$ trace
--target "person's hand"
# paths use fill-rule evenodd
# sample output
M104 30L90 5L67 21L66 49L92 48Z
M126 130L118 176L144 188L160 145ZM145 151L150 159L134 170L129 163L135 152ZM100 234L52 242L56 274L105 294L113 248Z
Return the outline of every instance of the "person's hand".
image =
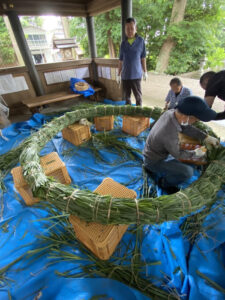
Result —
M216 148L218 148L220 144L219 140L218 139L211 136L207 136L204 141L206 145L211 145Z
M120 85L121 83L121 75L117 75L116 80L117 84Z
M146 71L147 72L143 72L143 80L146 81L148 77L148 72Z
M203 145L203 147L198 148L194 150L195 154L196 157L201 158L205 156L206 154L206 149Z

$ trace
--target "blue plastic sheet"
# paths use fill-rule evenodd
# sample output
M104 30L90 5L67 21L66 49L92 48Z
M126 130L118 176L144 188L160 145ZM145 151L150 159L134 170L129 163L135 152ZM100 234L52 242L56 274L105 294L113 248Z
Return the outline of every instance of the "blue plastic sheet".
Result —
M174 289L185 299L224 299L224 295L213 287L208 285L195 271L200 271L225 289L224 275L225 255L225 219L221 209L214 209L204 222L206 232L200 236L196 244L192 245L183 236L180 226L185 218L172 222L166 222L160 225L147 225L143 227L142 258L146 263L159 262L159 264L147 266L142 276L159 286ZM99 296L99 299L133 299L142 300L149 299L140 292L114 280L102 278L90 278L68 279L56 276L54 271L66 271L73 265L68 262L62 262L55 265L48 265L48 256L43 256L33 263L27 266L21 261L7 273L7 277L11 278L10 286L0 287L0 300L8 299L8 290L13 299L34 299L38 294L43 299L65 299L88 300L95 296ZM96 159L88 147L76 147L63 139L59 132L41 151L41 156L56 150L65 163L73 183L82 189L87 188L93 191L105 177L110 177L136 191L139 197L141 195L143 182L142 169L142 155L137 155L136 161L122 161L115 166L117 155L106 150L101 150L101 154L104 158L104 162ZM4 202L3 217L0 221L1 230L0 255L0 269L33 248L39 234L46 231L43 222L35 221L45 216L43 210L26 206L14 187L11 173L4 178L7 191L4 195ZM5 153L18 144L51 118L36 113L29 121L11 125L2 132L8 139L8 143L0 138L0 154ZM126 139L134 148L143 149L148 130L136 138L130 137ZM125 250L121 245L125 244L134 238L128 231L124 236L120 244L122 256ZM121 120L119 117L115 122L114 134L121 134ZM73 155L67 155L70 150L74 151ZM224 200L224 195L221 190L220 197ZM20 272L15 271L17 267L21 268Z
M95 92L93 88L91 88L90 84L89 87L87 90L83 91L78 91L75 86L75 84L79 82L83 82L88 83L85 80L77 78L71 78L70 81L70 87L73 92L77 94L81 94L85 97L88 97L94 94Z

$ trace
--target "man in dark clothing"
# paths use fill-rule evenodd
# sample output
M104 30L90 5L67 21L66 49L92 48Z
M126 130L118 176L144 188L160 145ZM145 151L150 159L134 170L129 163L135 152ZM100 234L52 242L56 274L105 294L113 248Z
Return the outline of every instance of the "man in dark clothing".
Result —
M123 92L127 104L131 104L131 90L135 97L136 101L136 105L142 105L142 100L141 81L142 77L146 81L148 76L146 66L146 53L144 40L136 34L136 22L134 18L128 18L126 21L125 28L126 38L121 44L120 49L120 53L118 70L117 83L120 84L122 79Z
M216 73L212 71L206 73L202 75L200 79L200 83L201 87L205 90L205 100L211 108L213 104L216 97L217 97L222 100L225 101L225 70L224 70L217 73ZM215 119L216 120L220 120L225 119L225 110L224 112L218 113Z
M144 157L144 165L146 169L153 173L157 174L162 178L161 187L167 190L169 188L174 188L177 192L177 186L193 176L193 168L189 165L181 162L179 159L188 159L200 157L204 157L205 153L201 148L194 150L180 150L178 133L181 132L189 136L202 141L215 147L219 146L219 141L215 138L208 136L203 132L191 125L198 120L204 121L206 122L214 119L217 113L211 109L200 97L190 96L183 99L178 103L177 108L166 111L159 119L149 133L143 153Z

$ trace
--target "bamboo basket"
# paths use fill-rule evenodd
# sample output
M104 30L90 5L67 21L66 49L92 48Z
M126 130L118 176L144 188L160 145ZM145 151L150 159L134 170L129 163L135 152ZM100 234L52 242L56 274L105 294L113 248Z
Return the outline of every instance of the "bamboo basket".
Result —
M42 168L44 169L45 175L53 177L58 181L62 183L63 184L70 184L71 180L66 168L65 164L63 163L56 152L53 152L49 154L40 158ZM15 187L27 205L32 205L39 201L39 199L34 197L30 188L25 180L23 175L21 166L12 169L11 171L13 178Z
M90 139L91 138L91 134L89 126L85 125L82 125L78 123L76 123L71 125L70 125L62 130L62 135L64 139L77 146Z
M202 147L201 143L200 141L185 135L181 133L179 133L179 137L180 147L182 150L194 150L198 148ZM207 164L207 162L205 158L196 158L198 157L189 160L185 159L186 160L180 159L181 162L193 164L198 165L203 165Z
M122 130L127 133L133 136L137 136L142 132L149 127L149 118L145 117L139 117L123 116L123 125Z
M71 215L69 218L78 239L94 254L99 258L103 260L109 259L112 254L126 231L128 227L127 225L104 225L97 223L92 222L88 223L82 220L75 216ZM135 199L137 196L135 191L129 189L110 178L105 178L102 182L97 188L95 192L101 195L110 195L114 197L121 198L128 198Z
M104 116L102 117L95 117L94 120L95 126L97 131L109 131L113 129L114 127L114 116Z
M89 84L85 82L76 82L78 83L74 83L76 84L74 85L76 90L79 91L85 91L89 89Z

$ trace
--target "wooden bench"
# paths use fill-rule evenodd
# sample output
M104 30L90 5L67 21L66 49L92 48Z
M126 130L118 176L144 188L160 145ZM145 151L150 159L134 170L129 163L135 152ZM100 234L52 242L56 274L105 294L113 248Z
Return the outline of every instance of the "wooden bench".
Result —
M49 94L37 97L27 99L22 101L22 103L28 107L32 113L39 111L39 109L38 108L44 105L67 100L77 98L83 95L81 94L76 94L71 92L73 91L67 90L69 91L65 91L54 93ZM103 89L99 87L95 87L94 90L95 90L95 94L89 97L93 100L98 101L99 99L99 92L103 91L101 90Z

